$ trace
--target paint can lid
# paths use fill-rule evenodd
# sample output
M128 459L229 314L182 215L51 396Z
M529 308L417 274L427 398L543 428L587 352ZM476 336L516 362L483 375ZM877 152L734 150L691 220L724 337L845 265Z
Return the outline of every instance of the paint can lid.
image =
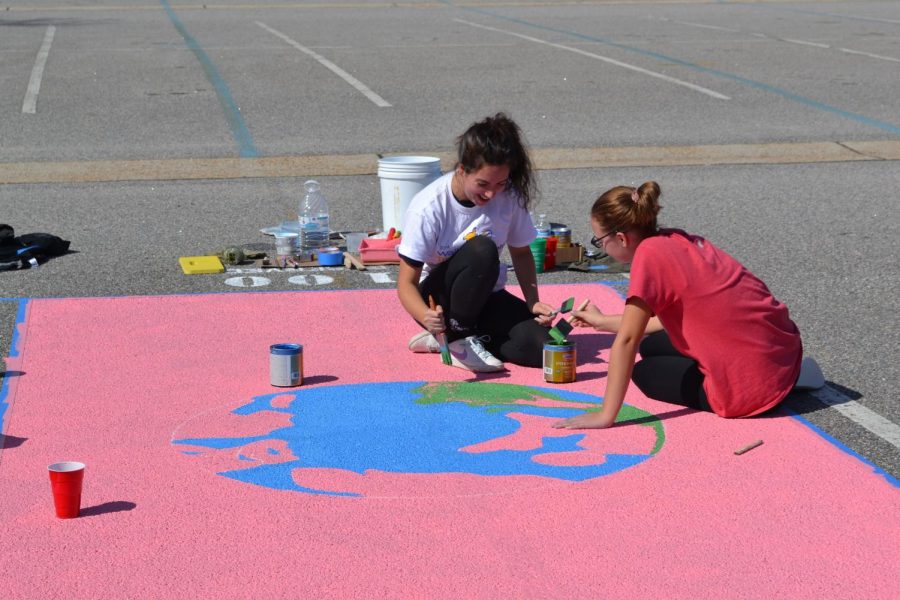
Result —
M574 348L575 344L573 340L563 339L562 341L548 340L544 342L544 350L566 350Z
M294 355L302 352L302 345L290 343L282 343L280 344L274 344L270 346L270 353L278 355Z

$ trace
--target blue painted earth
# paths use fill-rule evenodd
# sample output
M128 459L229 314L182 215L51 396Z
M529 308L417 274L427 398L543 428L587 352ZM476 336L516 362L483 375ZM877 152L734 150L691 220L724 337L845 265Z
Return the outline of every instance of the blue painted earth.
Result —
M521 426L510 414L515 412L561 419L583 413L585 402L599 409L600 397L563 390L487 382L454 382L432 383L418 381L312 387L259 396L232 412L242 416L267 411L290 413L291 425L260 436L176 439L172 443L216 450L235 449L258 441L283 442L297 459L269 464L241 455L248 467L221 472L224 477L269 488L315 494L359 496L356 492L315 489L299 485L292 476L293 469L340 469L360 474L373 471L426 474L464 473L492 477L527 475L578 482L608 475L639 464L658 452L665 440L662 424L655 416L625 404L617 420L631 420L636 425L650 427L655 431L655 443L642 454L607 454L591 464L575 466L546 465L532 460L536 455L586 451L578 445L587 433L573 430L568 436L550 428L539 449L463 452L459 449L512 434ZM578 407L541 406L549 403L577 403ZM191 450L184 454L199 454L203 451ZM286 393L295 397L285 403ZM279 452L270 446L269 453Z

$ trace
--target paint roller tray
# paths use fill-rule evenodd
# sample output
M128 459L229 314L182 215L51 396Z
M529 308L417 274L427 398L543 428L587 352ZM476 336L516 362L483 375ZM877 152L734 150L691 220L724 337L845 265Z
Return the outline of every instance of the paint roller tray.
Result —
M359 252L363 263L399 263L399 255L397 249L400 243L401 239L397 238L391 240L371 238L366 238L360 243Z

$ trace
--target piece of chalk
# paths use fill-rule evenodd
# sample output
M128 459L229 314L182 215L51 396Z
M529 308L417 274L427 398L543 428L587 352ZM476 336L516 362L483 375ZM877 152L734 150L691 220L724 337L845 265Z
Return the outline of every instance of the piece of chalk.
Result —
M763 444L763 440L757 440L745 446L734 451L734 455L740 455L745 453Z

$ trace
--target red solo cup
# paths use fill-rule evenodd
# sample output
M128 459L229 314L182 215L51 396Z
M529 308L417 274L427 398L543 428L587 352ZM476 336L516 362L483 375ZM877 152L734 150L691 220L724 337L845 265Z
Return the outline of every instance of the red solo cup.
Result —
M544 270L550 270L555 268L555 253L557 246L558 238L554 236L546 238L546 250L544 266Z
M56 513L57 518L74 518L79 516L81 499L82 485L85 467L84 463L67 461L52 464L48 466Z

